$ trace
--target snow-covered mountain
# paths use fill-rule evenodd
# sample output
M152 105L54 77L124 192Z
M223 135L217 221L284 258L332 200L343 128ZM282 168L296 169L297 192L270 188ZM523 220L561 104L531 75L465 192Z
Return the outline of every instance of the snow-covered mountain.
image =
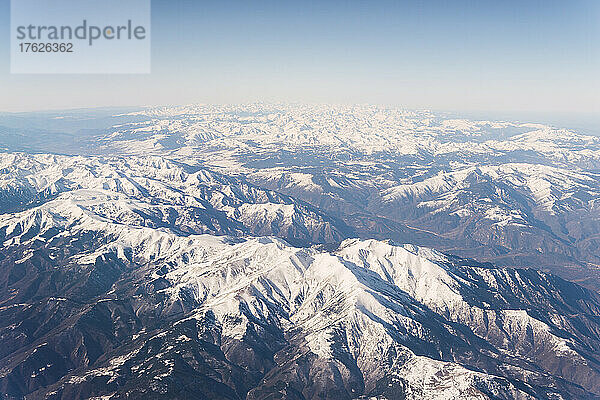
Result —
M101 138L97 151L119 152L125 154L157 153L194 165L202 165L307 202L344 221L354 229L354 234L365 238L392 239L428 246L485 262L516 267L538 267L596 289L600 288L598 241L600 230L598 203L600 199L600 138L540 124L499 121L475 121L445 118L427 111L409 111L368 106L299 106L258 104L243 106L191 106L147 109L130 116L149 119L117 126Z
M287 196L255 186L237 178L233 178L201 168L173 162L157 157L106 158L15 154L0 155L0 167L3 173L0 182L0 208L9 211L28 210L20 216L20 230L39 229L36 225L57 214L66 221L85 217L90 219L90 226L103 221L110 221L133 226L145 226L155 228L168 228L183 235L203 233L242 235L278 235L295 244L328 243L343 240L349 229L342 221L330 217L311 206Z
M0 394L9 399L172 399L600 399L600 393L600 139L557 128L531 123L451 119L426 111L408 111L366 106L253 105L237 106L188 106L144 109L115 116L105 128L92 121L93 131L73 131L38 141L39 129L19 132L20 142L0 133L0 215Z
M332 153L339 157L371 155L378 159L384 155L391 159L450 161L467 163L493 159L499 162L520 159L561 166L578 166L584 168L598 168L600 164L600 138L578 134L574 132L541 124L501 121L474 121L462 119L452 119L426 111L411 111L370 106L288 105L251 104L244 106L189 106L148 109L132 114L130 118L144 116L147 120L114 126L99 146L128 153L177 151L185 153L191 149L219 148L216 160L227 154L240 155L249 149L256 159L273 152L296 151L300 149L319 149L319 153Z
M0 390L14 396L29 394L27 398L124 398L195 397L264 399L269 398L476 398L592 398L600 394L600 365L597 360L600 343L600 298L594 293L550 275L530 270L509 270L484 267L428 249L371 240L347 239L334 251L292 247L277 238L236 239L203 235L180 236L167 231L108 222L91 225L83 217L65 226L61 220L47 221L39 231L5 232L2 266L1 351Z

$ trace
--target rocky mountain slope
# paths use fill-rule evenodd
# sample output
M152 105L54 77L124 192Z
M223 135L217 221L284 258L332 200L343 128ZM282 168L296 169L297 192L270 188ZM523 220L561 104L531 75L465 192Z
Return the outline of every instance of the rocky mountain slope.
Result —
M2 296L0 303L2 348L0 390L15 398L28 394L27 398L229 398L233 399L302 398L594 398L600 395L600 366L597 361L600 344L600 297L592 292L552 276L530 270L494 269L412 245L398 245L372 240L347 239L334 251L292 247L277 238L238 239L203 235L180 236L164 230L105 222L92 227L86 218L46 220L39 230L18 230L25 212L3 219Z

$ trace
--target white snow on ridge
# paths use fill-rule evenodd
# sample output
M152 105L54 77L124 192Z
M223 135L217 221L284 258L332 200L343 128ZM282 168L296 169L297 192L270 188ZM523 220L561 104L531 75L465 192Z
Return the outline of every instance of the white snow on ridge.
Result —
M143 152L162 153L170 149L217 147L242 151L250 146L253 153L267 149L271 151L282 149L313 148L334 153L345 150L361 152L366 155L384 152L396 155L425 155L446 156L452 154L490 155L511 152L534 152L562 163L600 162L600 139L540 124L450 119L425 111L411 111L370 106L258 104L221 106L208 105L150 108L138 113L152 118L149 122L122 126L111 137L114 146L126 152L139 154ZM164 139L175 139L179 145L167 144Z

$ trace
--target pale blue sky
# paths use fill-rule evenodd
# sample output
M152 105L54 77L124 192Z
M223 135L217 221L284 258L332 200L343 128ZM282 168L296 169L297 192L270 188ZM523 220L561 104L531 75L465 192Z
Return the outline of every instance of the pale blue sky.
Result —
M316 2L156 0L152 2L152 73L148 75L9 75L9 0L0 0L0 60L0 112L81 107L192 103L233 103L259 101L354 103L370 103L453 111L476 112L483 111L582 114L600 114L600 0L449 1L320 1Z

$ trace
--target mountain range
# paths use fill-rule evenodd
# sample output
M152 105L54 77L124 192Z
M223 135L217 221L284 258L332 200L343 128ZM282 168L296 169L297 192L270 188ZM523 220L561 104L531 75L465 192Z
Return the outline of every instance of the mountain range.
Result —
M28 129L9 120L0 132L0 263L0 391L6 399L191 399L600 399L600 138L534 123L455 119L427 111L410 111L367 106L279 105L254 104L238 106L192 106L149 108L102 116L52 115L47 133L39 141L40 122ZM82 132L87 117L94 130Z

